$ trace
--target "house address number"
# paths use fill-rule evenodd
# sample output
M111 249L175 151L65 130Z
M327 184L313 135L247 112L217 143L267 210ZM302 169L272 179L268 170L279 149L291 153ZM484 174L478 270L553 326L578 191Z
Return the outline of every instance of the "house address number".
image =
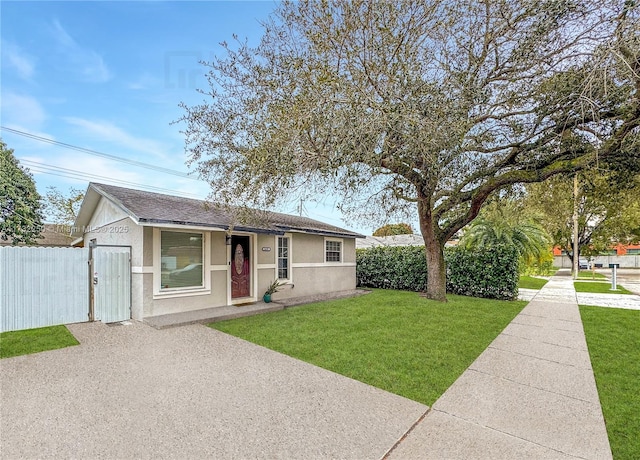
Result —
M271 247L262 247L262 251L265 252L269 252L271 251Z

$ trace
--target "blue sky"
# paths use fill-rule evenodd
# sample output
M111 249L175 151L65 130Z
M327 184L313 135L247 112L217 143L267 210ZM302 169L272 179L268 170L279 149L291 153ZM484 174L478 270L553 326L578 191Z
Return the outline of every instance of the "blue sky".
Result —
M184 173L188 171L180 125L170 124L184 114L177 104L184 102L190 105L203 101L196 88L206 89L205 68L197 63L223 51L219 42L232 40L232 33L257 45L262 33L260 22L266 19L275 6L273 1L124 2L112 1L59 2L4 1L0 4L1 24L1 112L2 138L23 164L32 170L39 193L44 194L48 186L55 186L64 193L72 187L85 189L89 181L104 182L128 187L145 186L164 193L176 193L205 199L210 191L203 182L63 147L57 144L27 137L18 132ZM306 214L313 218L368 234L374 229L345 223L330 204L305 203ZM295 213L297 203L285 203L279 211Z

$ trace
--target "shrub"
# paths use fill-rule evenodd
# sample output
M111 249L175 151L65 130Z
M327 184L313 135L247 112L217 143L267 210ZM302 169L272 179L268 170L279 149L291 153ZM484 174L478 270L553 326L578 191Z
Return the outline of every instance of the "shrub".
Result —
M528 261L521 258L520 261L520 273L524 275L537 276L551 276L556 270L553 264L553 255L550 249L547 253L543 254L540 258Z
M519 257L516 248L509 246L498 246L491 249L469 249L457 248L447 253L447 291L456 294L487 298L509 300L516 299L518 292L518 282L519 278L518 261Z
M452 293L478 297L501 299L514 299L517 295L518 271L518 257L515 248L501 247L497 250L473 250L458 248L445 250L445 261L447 268L447 291ZM389 289L409 290L419 292L426 290L427 269L424 246L409 246L405 247L378 247L357 250L357 266L356 270L358 286Z
M404 247L376 247L368 249L358 249L357 254L357 265L356 270L358 286L417 291L426 291L426 256L424 246L406 246Z

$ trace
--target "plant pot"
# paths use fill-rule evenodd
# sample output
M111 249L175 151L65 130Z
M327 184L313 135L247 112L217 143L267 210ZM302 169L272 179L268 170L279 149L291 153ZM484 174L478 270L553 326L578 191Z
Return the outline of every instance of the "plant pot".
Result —
M264 294L263 299L264 302L266 303L270 303L271 301L271 294Z

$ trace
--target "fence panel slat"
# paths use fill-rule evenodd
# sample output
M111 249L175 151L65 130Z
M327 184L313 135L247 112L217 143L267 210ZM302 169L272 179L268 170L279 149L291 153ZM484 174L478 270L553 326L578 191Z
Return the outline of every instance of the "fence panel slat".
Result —
M7 247L0 247L0 332L26 329L87 321L89 301L88 248Z

